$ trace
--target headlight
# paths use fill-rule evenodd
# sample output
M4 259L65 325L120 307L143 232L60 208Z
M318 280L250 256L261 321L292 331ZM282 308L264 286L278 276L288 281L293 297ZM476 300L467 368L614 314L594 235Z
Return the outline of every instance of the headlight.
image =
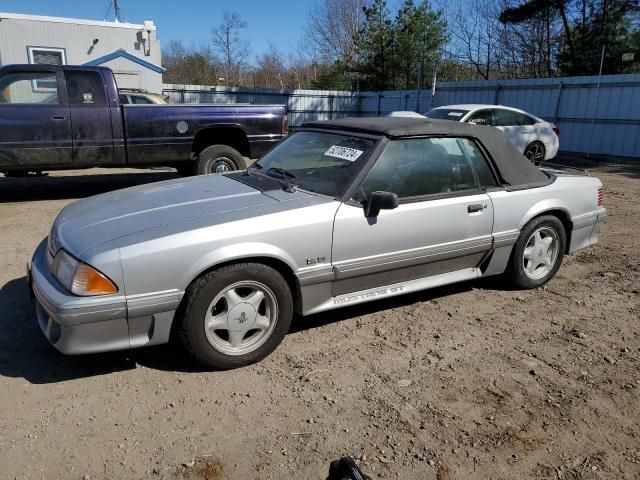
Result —
M114 283L99 271L88 265L76 259L63 250L59 250L54 259L53 264L52 272L58 281L71 292L76 295L83 296L103 295L116 293L118 290Z

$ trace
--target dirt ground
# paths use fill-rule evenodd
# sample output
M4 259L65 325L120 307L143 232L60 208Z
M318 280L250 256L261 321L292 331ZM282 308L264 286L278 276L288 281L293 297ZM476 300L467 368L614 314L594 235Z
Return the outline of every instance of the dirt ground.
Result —
M167 346L102 355L66 357L54 350L40 333L27 295L25 264L61 208L72 200L108 190L174 177L165 171L103 170L57 173L46 178L0 179L0 455L0 479L324 479L330 460L352 454L371 478L436 479L640 479L640 174L633 170L595 172L604 182L608 220L601 230L600 245L567 258L555 279L540 291L513 291L496 279L481 280L294 320L293 329L275 353L257 365L229 372L203 372L176 347Z

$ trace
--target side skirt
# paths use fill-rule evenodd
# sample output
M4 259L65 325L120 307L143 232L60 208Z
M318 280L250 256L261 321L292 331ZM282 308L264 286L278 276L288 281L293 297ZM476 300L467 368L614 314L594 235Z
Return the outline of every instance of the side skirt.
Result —
M378 287L336 296L331 296L331 282L306 286L301 288L303 302L302 309L302 315L308 315L347 306L355 305L379 299L392 297L445 285L478 278L483 276L479 268L469 268L404 282Z

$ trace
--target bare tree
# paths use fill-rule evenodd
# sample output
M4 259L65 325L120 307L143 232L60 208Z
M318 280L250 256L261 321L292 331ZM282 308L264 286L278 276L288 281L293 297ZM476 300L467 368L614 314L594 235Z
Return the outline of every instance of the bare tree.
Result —
M547 77L555 74L554 63L557 46L555 41L561 33L561 18L556 10L549 8L525 22L516 23L505 23L500 20L500 13L510 5L518 4L520 0L474 0L473 4L448 13L450 42L449 49L456 60L471 67L481 79L529 77Z
M501 32L500 47L504 54L505 61L503 70L508 76L545 77L553 76L555 72L555 57L557 53L557 38L562 34L559 14L554 9L547 9L538 16L528 21L519 23L505 23Z
M168 44L163 50L162 55L162 64L167 70L164 75L164 79L167 83L190 84L201 84L206 85L216 83L218 76L218 62L213 53L210 46L193 47L189 48L185 47L180 41L172 40Z
M317 79L320 66L317 48L312 43L311 45L303 38L298 43L294 49L291 49L287 57L287 68L288 82L291 87L300 89L305 88L310 88Z
M364 20L363 8L366 4L366 0L317 0L310 11L306 31L306 35L309 40L317 49L320 55L324 60L341 61L346 64L354 62L357 58L356 38Z
M286 68L284 58L282 54L274 44L270 42L268 51L260 56L257 61L257 68L255 73L257 85L266 88L285 88Z
M250 53L250 49L249 42L241 38L240 31L247 27L247 23L243 21L237 13L224 12L223 20L219 26L212 28L212 44L220 53L223 58L226 81L228 85L236 85L241 83L242 77L242 70L245 66Z
M483 79L489 79L493 71L499 68L501 64L500 37L500 31L502 27L497 17L491 14L491 7L492 3L488 0L475 0L472 5L465 5L464 10L461 5L457 11L450 13L450 18L448 23L450 27L449 34L452 41L451 49L455 52L457 57L472 66L478 75Z

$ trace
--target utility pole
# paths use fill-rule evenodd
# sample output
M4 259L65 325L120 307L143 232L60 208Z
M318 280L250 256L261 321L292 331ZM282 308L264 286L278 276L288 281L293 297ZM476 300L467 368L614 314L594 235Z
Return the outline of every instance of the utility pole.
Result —
M590 158L593 148L593 134L597 113L599 97L600 87L604 61L605 57L605 46L603 44L601 54L600 65L599 70L595 96L595 102L590 131L589 138L592 143L591 144L588 152L587 153L587 158Z
M113 5L115 20L116 22L125 23L126 23L126 20L122 11L119 0L113 0Z
M422 45L420 51L420 56L418 72L418 76L416 92L416 113L420 113L420 99L421 91L423 83L424 69L424 59L425 51L424 53L426 42L426 32L423 33Z

